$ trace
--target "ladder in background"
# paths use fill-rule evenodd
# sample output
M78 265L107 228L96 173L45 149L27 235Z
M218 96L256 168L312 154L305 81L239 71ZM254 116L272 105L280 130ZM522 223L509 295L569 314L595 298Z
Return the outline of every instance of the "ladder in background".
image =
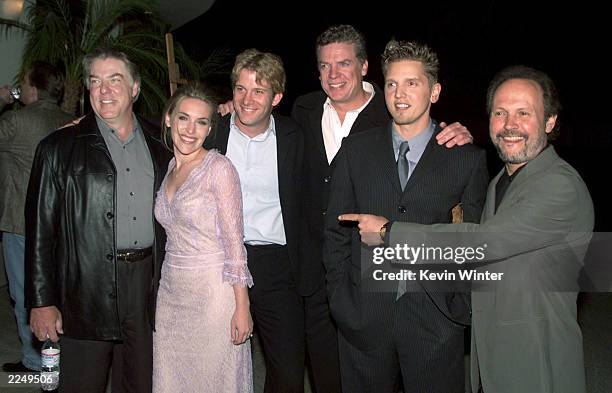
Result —
M175 61L174 48L173 37L171 33L166 33L165 36L166 48L168 67L169 84L170 90L170 95L173 95L177 88L179 84L186 84L188 80L181 78L180 74L179 65Z

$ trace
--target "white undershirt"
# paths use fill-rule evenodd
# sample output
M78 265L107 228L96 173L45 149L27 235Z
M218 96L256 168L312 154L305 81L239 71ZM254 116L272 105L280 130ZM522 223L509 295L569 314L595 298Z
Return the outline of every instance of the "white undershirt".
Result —
M328 96L323 105L323 114L321 124L323 137L328 163L331 163L338 151L342 143L342 139L349 135L351 129L359 114L370 102L375 94L373 85L364 81L362 84L364 90L371 95L368 99L360 108L346 112L345 117L342 123L336 110L333 106Z

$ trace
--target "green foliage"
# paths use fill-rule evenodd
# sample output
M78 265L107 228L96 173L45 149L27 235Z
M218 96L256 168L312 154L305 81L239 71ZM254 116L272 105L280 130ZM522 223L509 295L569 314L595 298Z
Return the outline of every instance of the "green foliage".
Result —
M12 28L27 30L27 42L23 53L20 77L34 61L43 60L61 67L65 70L67 81L63 107L73 111L82 93L83 85L76 82L83 80L81 60L85 54L100 46L112 46L123 51L141 68L142 90L138 106L143 115L159 115L169 94L166 53L164 35L168 30L168 26L158 14L157 2L150 0L38 0L35 3L29 3L25 11L27 16L28 24L20 24L0 19L4 32ZM175 44L176 61L181 65L181 71L187 78L198 79L199 68L184 52L180 46Z

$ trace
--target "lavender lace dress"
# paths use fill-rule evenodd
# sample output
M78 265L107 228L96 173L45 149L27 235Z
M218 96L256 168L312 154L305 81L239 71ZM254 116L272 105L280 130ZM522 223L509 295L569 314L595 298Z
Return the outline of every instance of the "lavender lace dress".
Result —
M242 203L238 174L229 160L215 151L210 151L199 165L195 167L169 202L166 192L167 174L158 192L155 207L155 216L167 232L166 256L163 264L157 302L156 327L153 337L153 392L228 392L253 392L250 342L237 346L231 343L230 330L231 318L235 309L235 300L232 284L253 286L252 278L246 264L246 253L243 243ZM168 173L175 167L175 159L170 162Z

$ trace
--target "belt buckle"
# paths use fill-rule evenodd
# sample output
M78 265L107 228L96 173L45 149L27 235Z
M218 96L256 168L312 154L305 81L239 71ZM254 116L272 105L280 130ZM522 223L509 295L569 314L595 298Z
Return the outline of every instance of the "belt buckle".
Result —
M119 259L126 262L135 262L135 259L134 259L138 253L133 251L127 251L125 252L119 253L117 254L118 258Z
M125 252L117 252L117 258L124 261L129 262L136 262L145 259L146 256L150 255L152 251L150 247L145 249L140 249L132 251L127 249Z

